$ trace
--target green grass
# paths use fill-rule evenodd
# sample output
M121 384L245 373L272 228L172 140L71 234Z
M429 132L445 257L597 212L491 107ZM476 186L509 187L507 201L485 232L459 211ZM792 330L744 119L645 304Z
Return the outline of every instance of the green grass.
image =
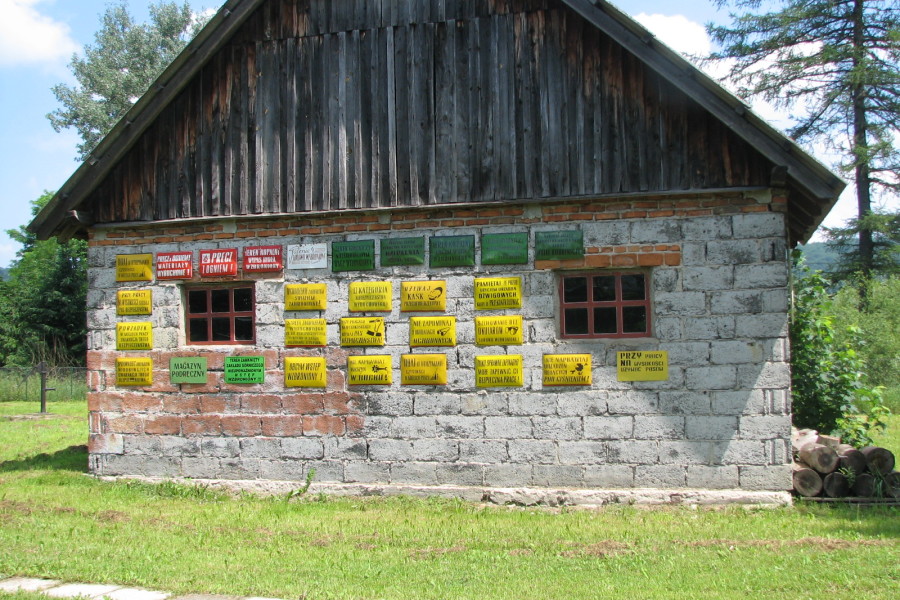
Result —
M512 598L699 598L816 597L892 599L900 594L900 514L896 509L810 506L771 510L666 508L650 510L622 506L599 510L563 510L484 507L457 501L367 498L338 499L304 496L300 501L281 498L231 497L212 491L171 484L104 483L85 476L85 409L82 403L56 403L52 408L62 416L44 420L7 421L3 415L15 414L15 403L0 405L0 573L48 577L64 580L123 584L163 590L291 598Z

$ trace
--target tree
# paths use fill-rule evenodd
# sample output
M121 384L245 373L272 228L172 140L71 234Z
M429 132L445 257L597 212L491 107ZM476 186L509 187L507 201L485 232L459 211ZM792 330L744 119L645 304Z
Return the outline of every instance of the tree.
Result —
M723 50L710 54L711 61L727 61L729 68L727 78L739 86L738 94L743 97L760 96L781 106L800 109L794 115L796 124L788 133L799 141L821 141L844 156L841 168L853 176L856 183L859 268L864 280L869 279L874 263L873 233L867 220L872 208L873 191L896 195L900 189L898 178L898 118L900 114L900 0L781 0L771 12L731 14L732 26L708 25L708 31ZM719 7L730 5L744 9L759 10L762 0L713 0Z
M95 35L95 44L84 46L84 56L73 55L69 66L78 83L75 87L59 83L51 89L63 107L47 115L56 132L74 126L83 142L77 146L83 161L102 139L172 61L199 29L203 21L195 18L187 2L180 6L174 2L162 2L150 6L150 23L136 24L127 9L126 0L120 0L118 4L110 4L102 18L102 27Z
M829 275L836 281L847 281L864 271L858 251L858 234L863 229L870 231L872 236L872 256L871 273L876 277L881 278L900 275L900 212L888 213L875 210L861 219L854 218L848 221L844 228L825 228L829 246L837 251L839 259L836 265L829 269ZM865 287L869 289L870 285L866 282Z

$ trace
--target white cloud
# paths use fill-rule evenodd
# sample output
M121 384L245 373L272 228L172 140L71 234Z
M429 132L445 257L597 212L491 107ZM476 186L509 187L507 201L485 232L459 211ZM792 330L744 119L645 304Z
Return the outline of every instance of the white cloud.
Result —
M78 51L80 47L70 36L70 28L66 25L40 13L38 5L43 0L0 0L0 66L17 66L66 62L74 52Z
M704 25L693 21L682 15L669 15L640 13L634 16L636 20L649 30L661 41L676 51L688 55L695 55L699 56L708 54L711 50L712 46Z

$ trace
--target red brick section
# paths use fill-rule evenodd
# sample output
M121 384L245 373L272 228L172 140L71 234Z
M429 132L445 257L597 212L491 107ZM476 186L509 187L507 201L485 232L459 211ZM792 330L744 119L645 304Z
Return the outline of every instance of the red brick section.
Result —
M587 247L585 251L585 255L582 259L535 261L535 269L583 268L624 268L665 266L677 266L681 264L681 245L669 244L662 245Z

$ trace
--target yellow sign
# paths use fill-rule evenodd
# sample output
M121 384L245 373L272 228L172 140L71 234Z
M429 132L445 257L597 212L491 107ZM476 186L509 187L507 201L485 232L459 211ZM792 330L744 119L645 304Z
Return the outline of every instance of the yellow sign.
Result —
M410 317L410 347L433 346L456 346L456 318L449 316L439 317Z
M286 357L285 362L284 375L286 387L301 387L324 388L327 386L327 378L326 359L323 357Z
M511 316L476 317L475 324L476 344L484 346L493 345L523 345L523 319L521 315Z
M348 356L348 385L390 385L392 382L392 375L391 356L387 355L368 355L364 356Z
M285 311L291 311L318 310L325 310L327 302L327 287L325 283L319 284L289 284L284 286L285 298Z
M383 317L346 317L341 319L340 324L340 340L341 346L385 346L385 323Z
M351 282L349 288L349 310L353 312L390 312L392 309L392 283L388 281L382 281L380 282Z
M443 279L434 281L421 281L401 282L401 311L406 312L446 311L447 284Z
M116 324L116 349L120 351L131 350L148 350L152 349L152 323L148 322L121 322Z
M523 385L523 364L521 355L500 355L498 356L476 356L475 362L476 372L476 386L480 388L489 387L517 387Z
M443 354L408 354L401 357L401 384L406 385L445 385L447 381L447 357Z
M590 354L571 354L567 355L543 355L543 386L578 385L592 385L592 358Z
M152 313L152 295L150 290L119 290L117 293L117 315L148 315Z
M142 281L151 281L153 277L153 254L134 254L130 255L116 255L116 282Z
M116 358L116 386L144 386L153 384L153 377L152 372L153 366L152 359L148 357L146 358Z
M327 344L326 319L285 319L285 345L291 347L301 346L314 347L324 346Z
M476 278L474 284L475 310L487 310L517 308L522 308L522 281L520 277L504 277L502 278Z
M617 352L617 376L619 381L663 381L669 379L668 364L668 351L627 351L625 352Z

